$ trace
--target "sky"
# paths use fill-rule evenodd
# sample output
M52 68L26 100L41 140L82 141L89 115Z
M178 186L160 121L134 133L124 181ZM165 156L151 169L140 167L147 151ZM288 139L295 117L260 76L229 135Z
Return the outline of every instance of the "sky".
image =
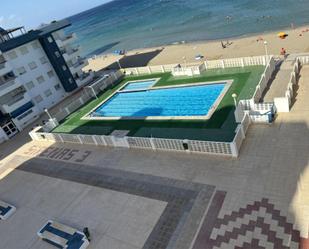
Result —
M43 23L49 23L54 20L59 20L92 8L111 1L112 0L1 0L0 23L0 27L6 28L10 28L18 26L24 26L28 29L39 27L38 26Z

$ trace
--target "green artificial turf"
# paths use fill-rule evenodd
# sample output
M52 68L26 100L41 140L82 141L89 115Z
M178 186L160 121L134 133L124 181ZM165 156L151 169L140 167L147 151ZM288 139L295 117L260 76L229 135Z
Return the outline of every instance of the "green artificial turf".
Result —
M235 121L233 113L234 109L234 102L231 96L234 92L238 95L238 99L244 99L251 98L260 79L261 75L264 70L264 66L251 66L253 67L222 69L207 70L204 74L194 77L174 77L169 73L144 75L142 76L127 76L117 85L101 94L97 99L91 101L70 115L57 127L52 131L58 133L87 134L108 135L114 130L130 130L129 136L172 138L208 140L217 141L231 141L234 136L234 131L237 125ZM223 98L215 111L209 120L152 120L119 120L115 121L95 120L81 120L82 117L120 88L127 82L133 80L149 79L151 78L161 78L154 86L165 86L192 83L207 82L227 80L233 80L233 83Z

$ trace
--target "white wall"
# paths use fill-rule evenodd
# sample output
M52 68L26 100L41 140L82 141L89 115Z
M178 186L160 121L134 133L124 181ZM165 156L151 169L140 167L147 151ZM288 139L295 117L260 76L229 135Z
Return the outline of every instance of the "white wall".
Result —
M32 102L36 105L40 112L43 112L44 108L48 108L56 104L62 100L67 94L64 90L58 78L43 49L38 41L34 41L10 51L16 51L17 58L13 59L8 58L8 53L5 53L5 56L12 66L16 75L20 80L27 90L27 94L29 95L32 100ZM19 67L23 67L26 69L26 73L19 75L17 71ZM23 54L21 53L21 47L26 47L29 53ZM32 81L35 87L30 89L25 84ZM30 68L28 64L34 61L37 67L33 69ZM45 77L44 78L44 83L38 83L37 78L41 76ZM35 99L39 94L44 100L38 103ZM39 59L43 57L47 58L47 63L43 64ZM50 96L46 96L44 92L50 90L52 94ZM53 77L50 78L47 73L50 71L53 71ZM59 90L54 89L56 85L61 85Z

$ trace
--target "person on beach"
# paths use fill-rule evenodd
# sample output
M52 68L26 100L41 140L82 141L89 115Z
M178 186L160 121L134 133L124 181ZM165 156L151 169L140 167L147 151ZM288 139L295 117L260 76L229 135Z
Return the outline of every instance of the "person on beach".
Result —
M224 50L226 47L226 46L221 39L221 45Z
M287 55L286 56L286 52L285 48L281 48L280 56L281 54L284 58L285 59Z

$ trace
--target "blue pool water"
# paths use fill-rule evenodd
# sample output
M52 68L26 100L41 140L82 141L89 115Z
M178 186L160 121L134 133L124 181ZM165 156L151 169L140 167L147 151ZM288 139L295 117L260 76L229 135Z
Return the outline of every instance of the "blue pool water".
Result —
M146 81L142 81L129 83L123 88L121 89L122 91L125 90L125 91L132 90L140 90L147 89L154 85L156 82L156 80L144 80Z
M194 86L177 87L162 89L154 89L142 91L122 92L117 93L93 112L90 116L97 117L135 117L158 116L197 116L206 115L225 87L226 83L220 83L216 84L209 84Z

